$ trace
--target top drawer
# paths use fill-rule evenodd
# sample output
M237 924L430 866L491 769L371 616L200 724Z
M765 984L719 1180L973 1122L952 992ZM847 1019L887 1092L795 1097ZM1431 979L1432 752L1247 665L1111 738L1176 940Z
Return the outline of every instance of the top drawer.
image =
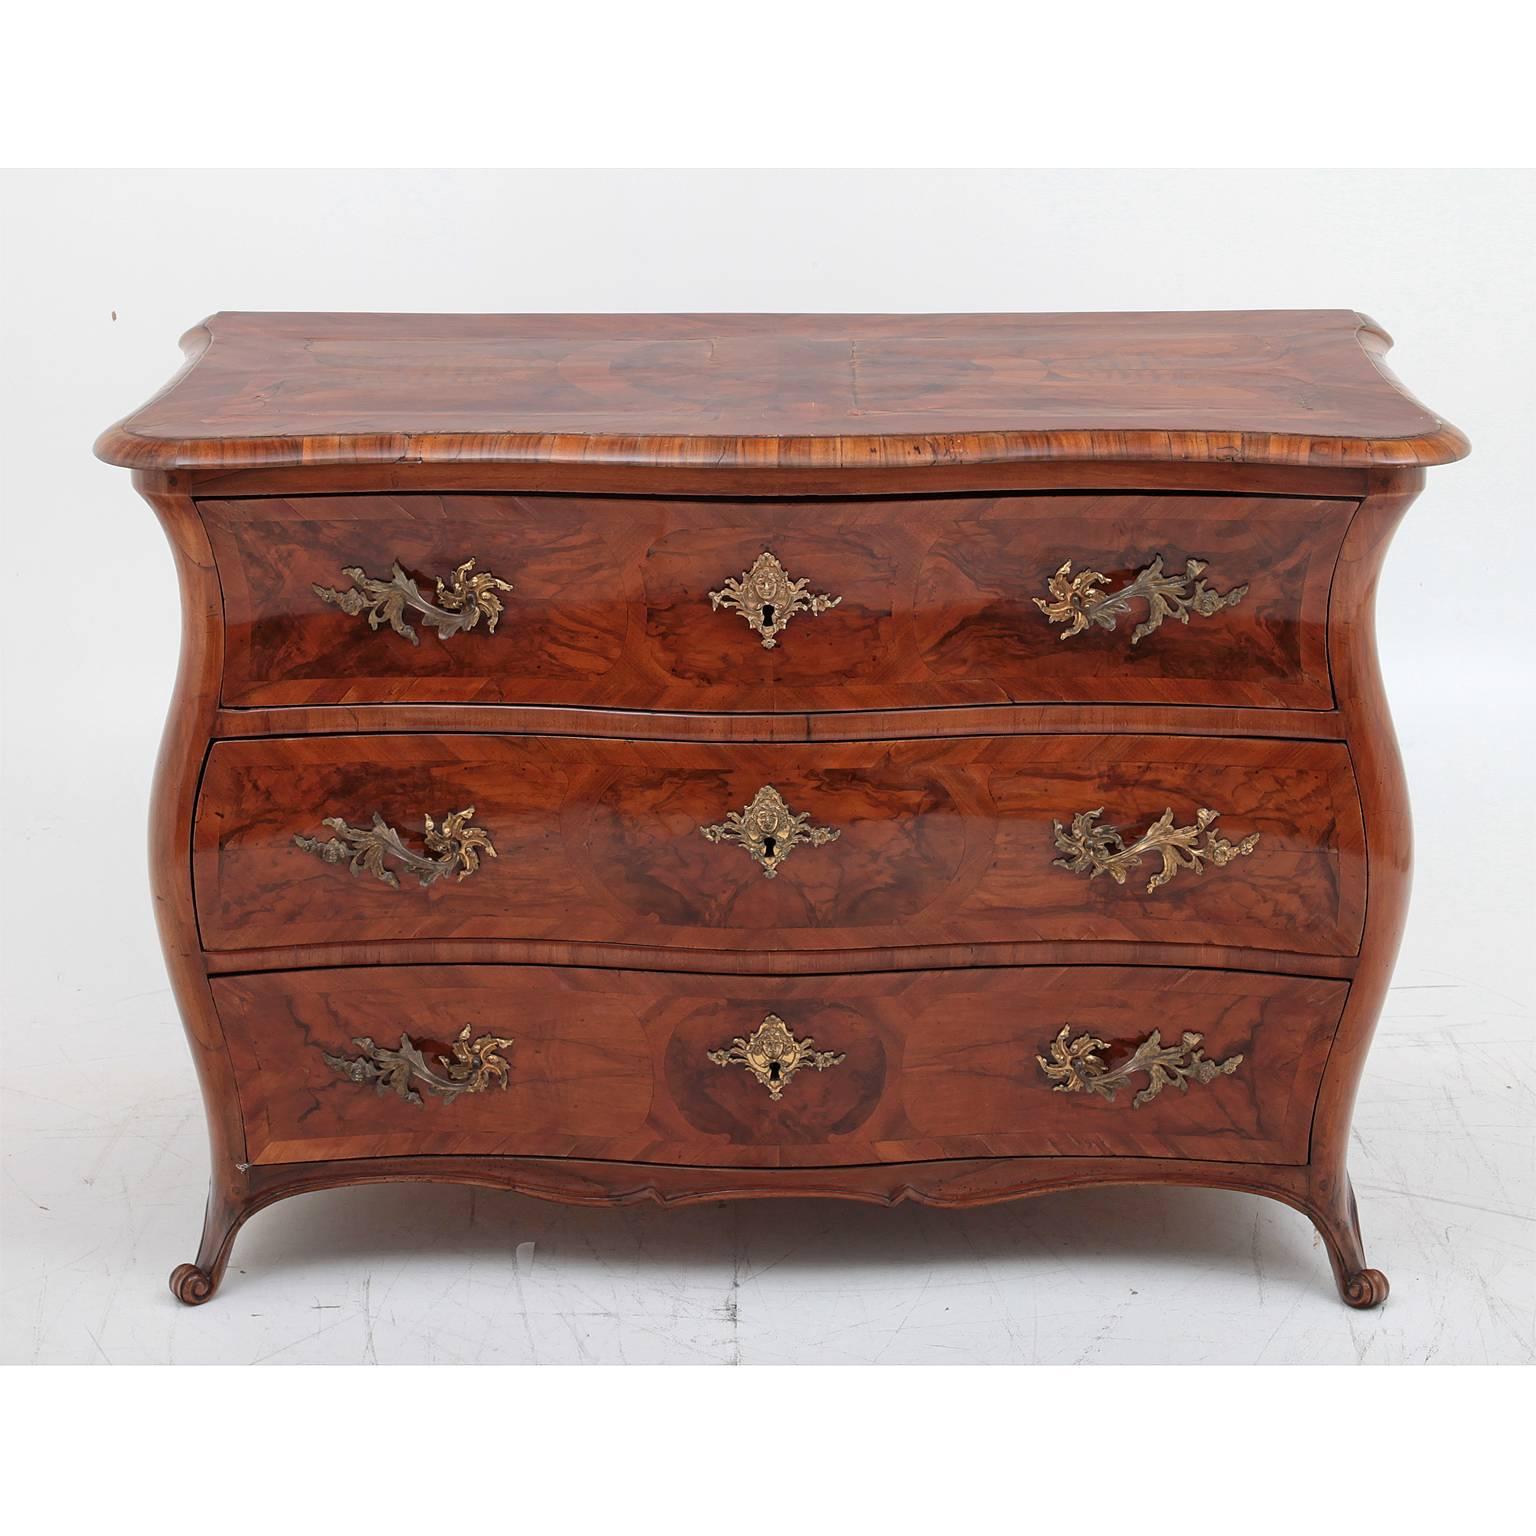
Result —
M202 500L222 585L227 633L223 701L230 706L472 702L712 712L762 712L910 708L1013 702L1096 702L1326 709L1332 705L1325 632L1331 572L1354 502L1339 500L1208 495L1061 493L920 498L740 500L447 493Z

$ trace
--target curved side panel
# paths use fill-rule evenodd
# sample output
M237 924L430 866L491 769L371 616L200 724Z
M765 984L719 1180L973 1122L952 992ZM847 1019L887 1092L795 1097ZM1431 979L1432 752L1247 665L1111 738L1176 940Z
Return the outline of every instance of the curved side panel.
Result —
M1375 598L1383 559L1400 520L1423 486L1423 470L1376 473L1345 538L1333 586L1329 635L1330 664L1362 805L1367 851L1367 905L1358 965L1322 1083L1314 1122L1311 1151L1312 1199L1345 1226L1353 1226L1354 1208L1346 1167L1350 1119L1363 1068L1390 981L1405 923L1411 873L1411 824L1405 778L1379 668L1375 626Z
M213 728L222 664L222 604L211 552L192 498L175 492L172 476L135 475L135 486L154 510L169 541L176 563L182 608L182 637L179 667L156 765L149 820L150 881L159 934L169 977L197 1069L209 1131L211 1170L206 1232L221 1231L246 1197L245 1140L231 1064L205 971L193 903L190 835L196 795Z

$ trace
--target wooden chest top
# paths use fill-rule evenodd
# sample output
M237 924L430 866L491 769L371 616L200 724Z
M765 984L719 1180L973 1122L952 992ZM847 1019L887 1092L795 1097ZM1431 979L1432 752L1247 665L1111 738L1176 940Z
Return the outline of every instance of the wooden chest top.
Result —
M190 363L161 394L100 437L96 452L109 462L146 470L414 463L599 464L613 468L850 469L1097 459L1357 468L1445 463L1465 454L1466 439L1399 387L1382 362L1391 338L1352 310L1095 314L807 315L489 315L217 313L182 339Z

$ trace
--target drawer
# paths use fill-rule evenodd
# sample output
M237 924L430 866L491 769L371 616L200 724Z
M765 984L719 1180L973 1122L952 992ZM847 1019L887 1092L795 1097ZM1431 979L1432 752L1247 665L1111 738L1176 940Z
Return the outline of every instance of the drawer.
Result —
M202 942L210 950L428 939L562 941L748 952L1075 940L1208 944L1337 955L1357 952L1365 897L1361 810L1346 748L1340 743L1193 737L1054 735L810 745L692 744L477 734L274 738L216 742L204 771L193 834L196 902Z
M810 711L1071 700L1326 709L1332 704L1325 635L1330 573L1355 503L1339 499L1065 492L1019 495L744 501L486 494L276 497L201 501L222 587L227 634L223 699L228 706L461 702L712 712ZM765 554L778 563L751 575Z
M1237 972L1115 967L1026 968L780 979L530 967L410 965L217 977L212 984L236 1074L250 1160L262 1163L421 1155L523 1155L715 1166L809 1166L990 1156L1118 1156L1290 1163L1306 1161L1314 1097L1349 983Z

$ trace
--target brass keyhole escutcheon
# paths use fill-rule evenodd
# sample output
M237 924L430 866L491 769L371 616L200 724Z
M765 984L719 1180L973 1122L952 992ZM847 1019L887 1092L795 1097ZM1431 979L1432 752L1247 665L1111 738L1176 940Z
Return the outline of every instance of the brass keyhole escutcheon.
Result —
M712 609L724 608L739 614L760 637L763 648L772 650L777 644L777 637L797 613L821 614L841 603L841 596L808 593L808 579L792 579L771 551L765 550L751 567L738 578L728 578L722 588L708 592Z
M736 1037L729 1047L707 1052L708 1060L719 1066L740 1066L746 1068L768 1091L771 1100L778 1101L791 1078L802 1068L809 1067L819 1072L844 1062L845 1053L815 1050L813 1038L796 1039L792 1030L778 1015L769 1013L750 1037Z
M822 846L840 837L840 829L810 825L810 812L793 812L775 787L765 784L741 812L729 812L722 823L700 826L700 834L713 843L734 843L748 853L762 869L765 878L774 878L781 863L799 846Z

